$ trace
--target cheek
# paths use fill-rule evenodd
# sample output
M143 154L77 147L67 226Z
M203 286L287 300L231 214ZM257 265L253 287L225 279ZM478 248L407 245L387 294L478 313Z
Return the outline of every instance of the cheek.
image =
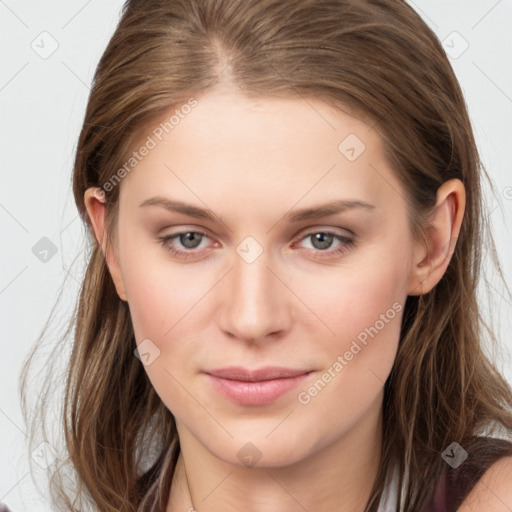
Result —
M170 412L192 409L194 404L189 393L184 393L181 383L187 383L187 391L195 393L189 382L190 374L194 370L187 362L192 362L197 345L191 334L191 322L195 316L192 307L199 299L201 287L193 286L192 276L175 266L173 270L163 257L160 261L150 261L147 255L134 251L124 261L123 274L133 328L137 344L142 344L150 354L151 360L144 368L154 388Z
M316 329L317 347L323 351L325 367L322 376L333 394L356 411L372 400L383 386L393 365L398 347L404 304L407 296L407 278L405 258L395 257L393 251L387 252L377 251L378 258L370 259L349 269L341 269L338 280L332 277L318 284L316 291L308 296L312 309L319 312L319 316L326 327L324 336L318 336L319 326L318 320L310 324L312 336ZM317 401L318 405L329 397L333 397L328 391ZM317 384L318 392L323 389L321 382ZM391 254L390 258L383 258L381 254ZM312 389L313 396L317 391Z
M204 328L203 324L204 316L199 314L205 303L204 299L212 284L208 280L198 281L197 272L191 266L179 265L168 261L165 255L156 254L153 250L126 247L132 252L125 252L126 256L123 260L123 276L135 337L137 344L145 343L156 356L154 362L144 367L155 388L168 407L173 409L177 404L173 401L182 399L183 392L178 383L188 380L197 369L194 365L195 356L201 348L201 332Z
M156 345L161 345L162 340L172 326L173 312L179 307L179 301L177 295L170 286L166 286L162 275L156 280L155 269L147 271L141 266L134 266L127 271L125 281L125 287L137 343L144 338L150 338Z
M146 251L134 249L128 246L123 261L123 278L136 338L138 342L145 338L151 338L159 347L163 344L180 330L181 324L186 325L188 313L194 305L198 303L207 288L194 281L194 272L182 266L174 264L166 260L165 251L160 255L152 248Z
M365 332L377 324L378 331L390 331L392 325L398 324L398 329L393 327L395 336L399 334L400 314L407 295L405 261L385 261L379 257L379 261L373 264L367 259L349 267L341 267L322 276L304 278L302 287L296 286L297 293L317 316L308 315L311 319L309 328L322 334L328 346L337 345L337 349L343 349L344 345L359 336L364 342Z
M319 339L318 347L323 351L324 366L308 387L301 388L296 398L310 417L322 417L326 428L335 431L350 428L365 414L381 393L394 363L398 346L405 297L399 281L394 281L392 274L374 274L365 286L361 286L357 276L352 276L352 281L345 281L347 288L339 291L336 297L337 301L330 306L330 325L336 334Z

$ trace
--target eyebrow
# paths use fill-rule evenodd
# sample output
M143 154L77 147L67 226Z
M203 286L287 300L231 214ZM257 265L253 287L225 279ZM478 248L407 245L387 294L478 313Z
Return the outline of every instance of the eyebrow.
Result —
M288 213L284 218L289 222L297 222L329 216L349 210L358 208L369 211L375 210L375 206L364 201L353 199L355 200L335 200L321 205L295 210Z
M211 210L204 209L190 204L175 200L166 198L159 196L155 196L144 201L139 205L140 207L153 206L160 206L172 212L182 213L183 214L192 217L214 221L216 220L215 216L211 213Z
M284 216L284 220L291 223L320 218L357 208L369 211L375 210L375 206L364 201L352 199L354 200L336 200L319 205L300 209L289 212ZM159 206L164 208L169 211L179 213L196 218L209 220L213 222L217 220L210 210L201 208L184 202L159 196L155 196L145 200L139 205L140 207L155 206Z

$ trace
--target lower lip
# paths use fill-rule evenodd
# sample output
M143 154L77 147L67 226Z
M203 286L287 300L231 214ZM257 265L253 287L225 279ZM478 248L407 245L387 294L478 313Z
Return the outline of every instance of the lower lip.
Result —
M306 373L294 377L252 382L226 379L207 374L212 385L217 391L233 401L243 405L263 405L271 403L284 394L298 386L310 373Z

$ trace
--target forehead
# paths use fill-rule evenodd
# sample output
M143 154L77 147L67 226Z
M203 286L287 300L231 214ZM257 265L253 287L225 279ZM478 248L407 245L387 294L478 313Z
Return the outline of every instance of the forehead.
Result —
M391 190L399 186L385 157L383 142L379 134L370 126L346 111L342 111L318 99L312 98L249 98L229 90L218 90L195 97L195 107L181 110L178 104L139 130L133 150L137 151L151 138L153 148L133 168L123 181L121 193L125 201L136 200L165 191L186 196L191 199L205 197L225 202L226 194L271 196L287 204L296 202L306 194L312 201L329 199L326 194L336 197L363 196L367 199L378 200L385 182L395 182Z

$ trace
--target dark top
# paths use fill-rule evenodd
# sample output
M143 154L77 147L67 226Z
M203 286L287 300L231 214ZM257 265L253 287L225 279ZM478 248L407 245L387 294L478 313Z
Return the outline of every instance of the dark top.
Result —
M434 495L427 508L428 512L455 512L488 468L500 458L512 455L512 442L501 439L479 436L464 444L464 448L468 454L467 458L462 464L455 468L447 464L435 489Z

